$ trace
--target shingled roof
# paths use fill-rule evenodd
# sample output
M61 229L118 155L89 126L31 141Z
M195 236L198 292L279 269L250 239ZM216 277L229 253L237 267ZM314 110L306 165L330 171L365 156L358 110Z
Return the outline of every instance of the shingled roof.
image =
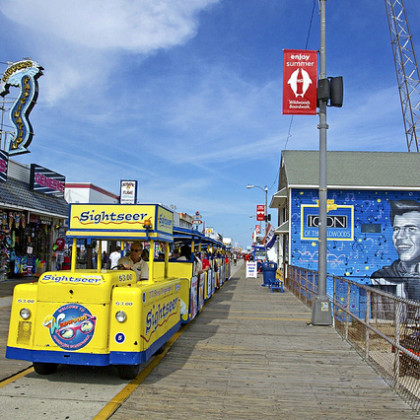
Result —
M31 190L28 184L9 177L6 183L2 182L0 184L0 206L4 207L15 208L21 210L27 210L51 216L62 218L68 218L68 204L64 198L58 198L41 193L35 192Z
M343 151L328 151L327 156L327 188L383 189L398 190L420 190L420 153L398 152L365 152ZM279 190L285 187L294 187L317 188L319 184L319 151L304 151L288 150L282 152L281 169L279 183Z

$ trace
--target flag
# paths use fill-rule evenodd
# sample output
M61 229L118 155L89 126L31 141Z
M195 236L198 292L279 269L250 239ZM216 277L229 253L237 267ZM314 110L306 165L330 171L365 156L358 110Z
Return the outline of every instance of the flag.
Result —
M269 223L267 227L267 231L263 242L267 250L271 249L274 245L276 238L275 234L275 230L273 226Z

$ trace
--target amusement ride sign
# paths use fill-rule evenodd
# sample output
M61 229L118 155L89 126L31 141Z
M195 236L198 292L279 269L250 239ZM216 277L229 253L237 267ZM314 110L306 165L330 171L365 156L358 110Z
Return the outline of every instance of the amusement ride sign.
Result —
M10 120L15 130L10 133L7 142L6 151L10 155L16 155L30 152L27 149L31 142L33 137L33 130L29 119L29 115L36 101L38 94L38 87L37 80L42 74L43 68L37 63L29 59L27 59L10 64L1 78L0 87L0 96L6 96L9 92L10 86L15 86L20 89L20 93L12 106L10 110Z

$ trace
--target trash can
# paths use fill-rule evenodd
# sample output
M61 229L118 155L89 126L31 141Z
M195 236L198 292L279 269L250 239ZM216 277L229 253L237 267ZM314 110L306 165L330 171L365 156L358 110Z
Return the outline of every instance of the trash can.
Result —
M262 267L263 278L263 282L262 286L270 286L272 282L274 282L276 279L277 264L273 262L263 262Z

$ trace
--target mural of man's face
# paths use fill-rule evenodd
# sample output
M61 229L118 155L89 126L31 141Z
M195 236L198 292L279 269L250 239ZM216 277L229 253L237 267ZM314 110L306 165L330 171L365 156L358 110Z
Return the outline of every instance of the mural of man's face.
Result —
M416 211L413 211L402 214L404 215L395 215L393 223L393 242L396 249L402 262L411 263L409 262L416 263L420 261L420 212Z

